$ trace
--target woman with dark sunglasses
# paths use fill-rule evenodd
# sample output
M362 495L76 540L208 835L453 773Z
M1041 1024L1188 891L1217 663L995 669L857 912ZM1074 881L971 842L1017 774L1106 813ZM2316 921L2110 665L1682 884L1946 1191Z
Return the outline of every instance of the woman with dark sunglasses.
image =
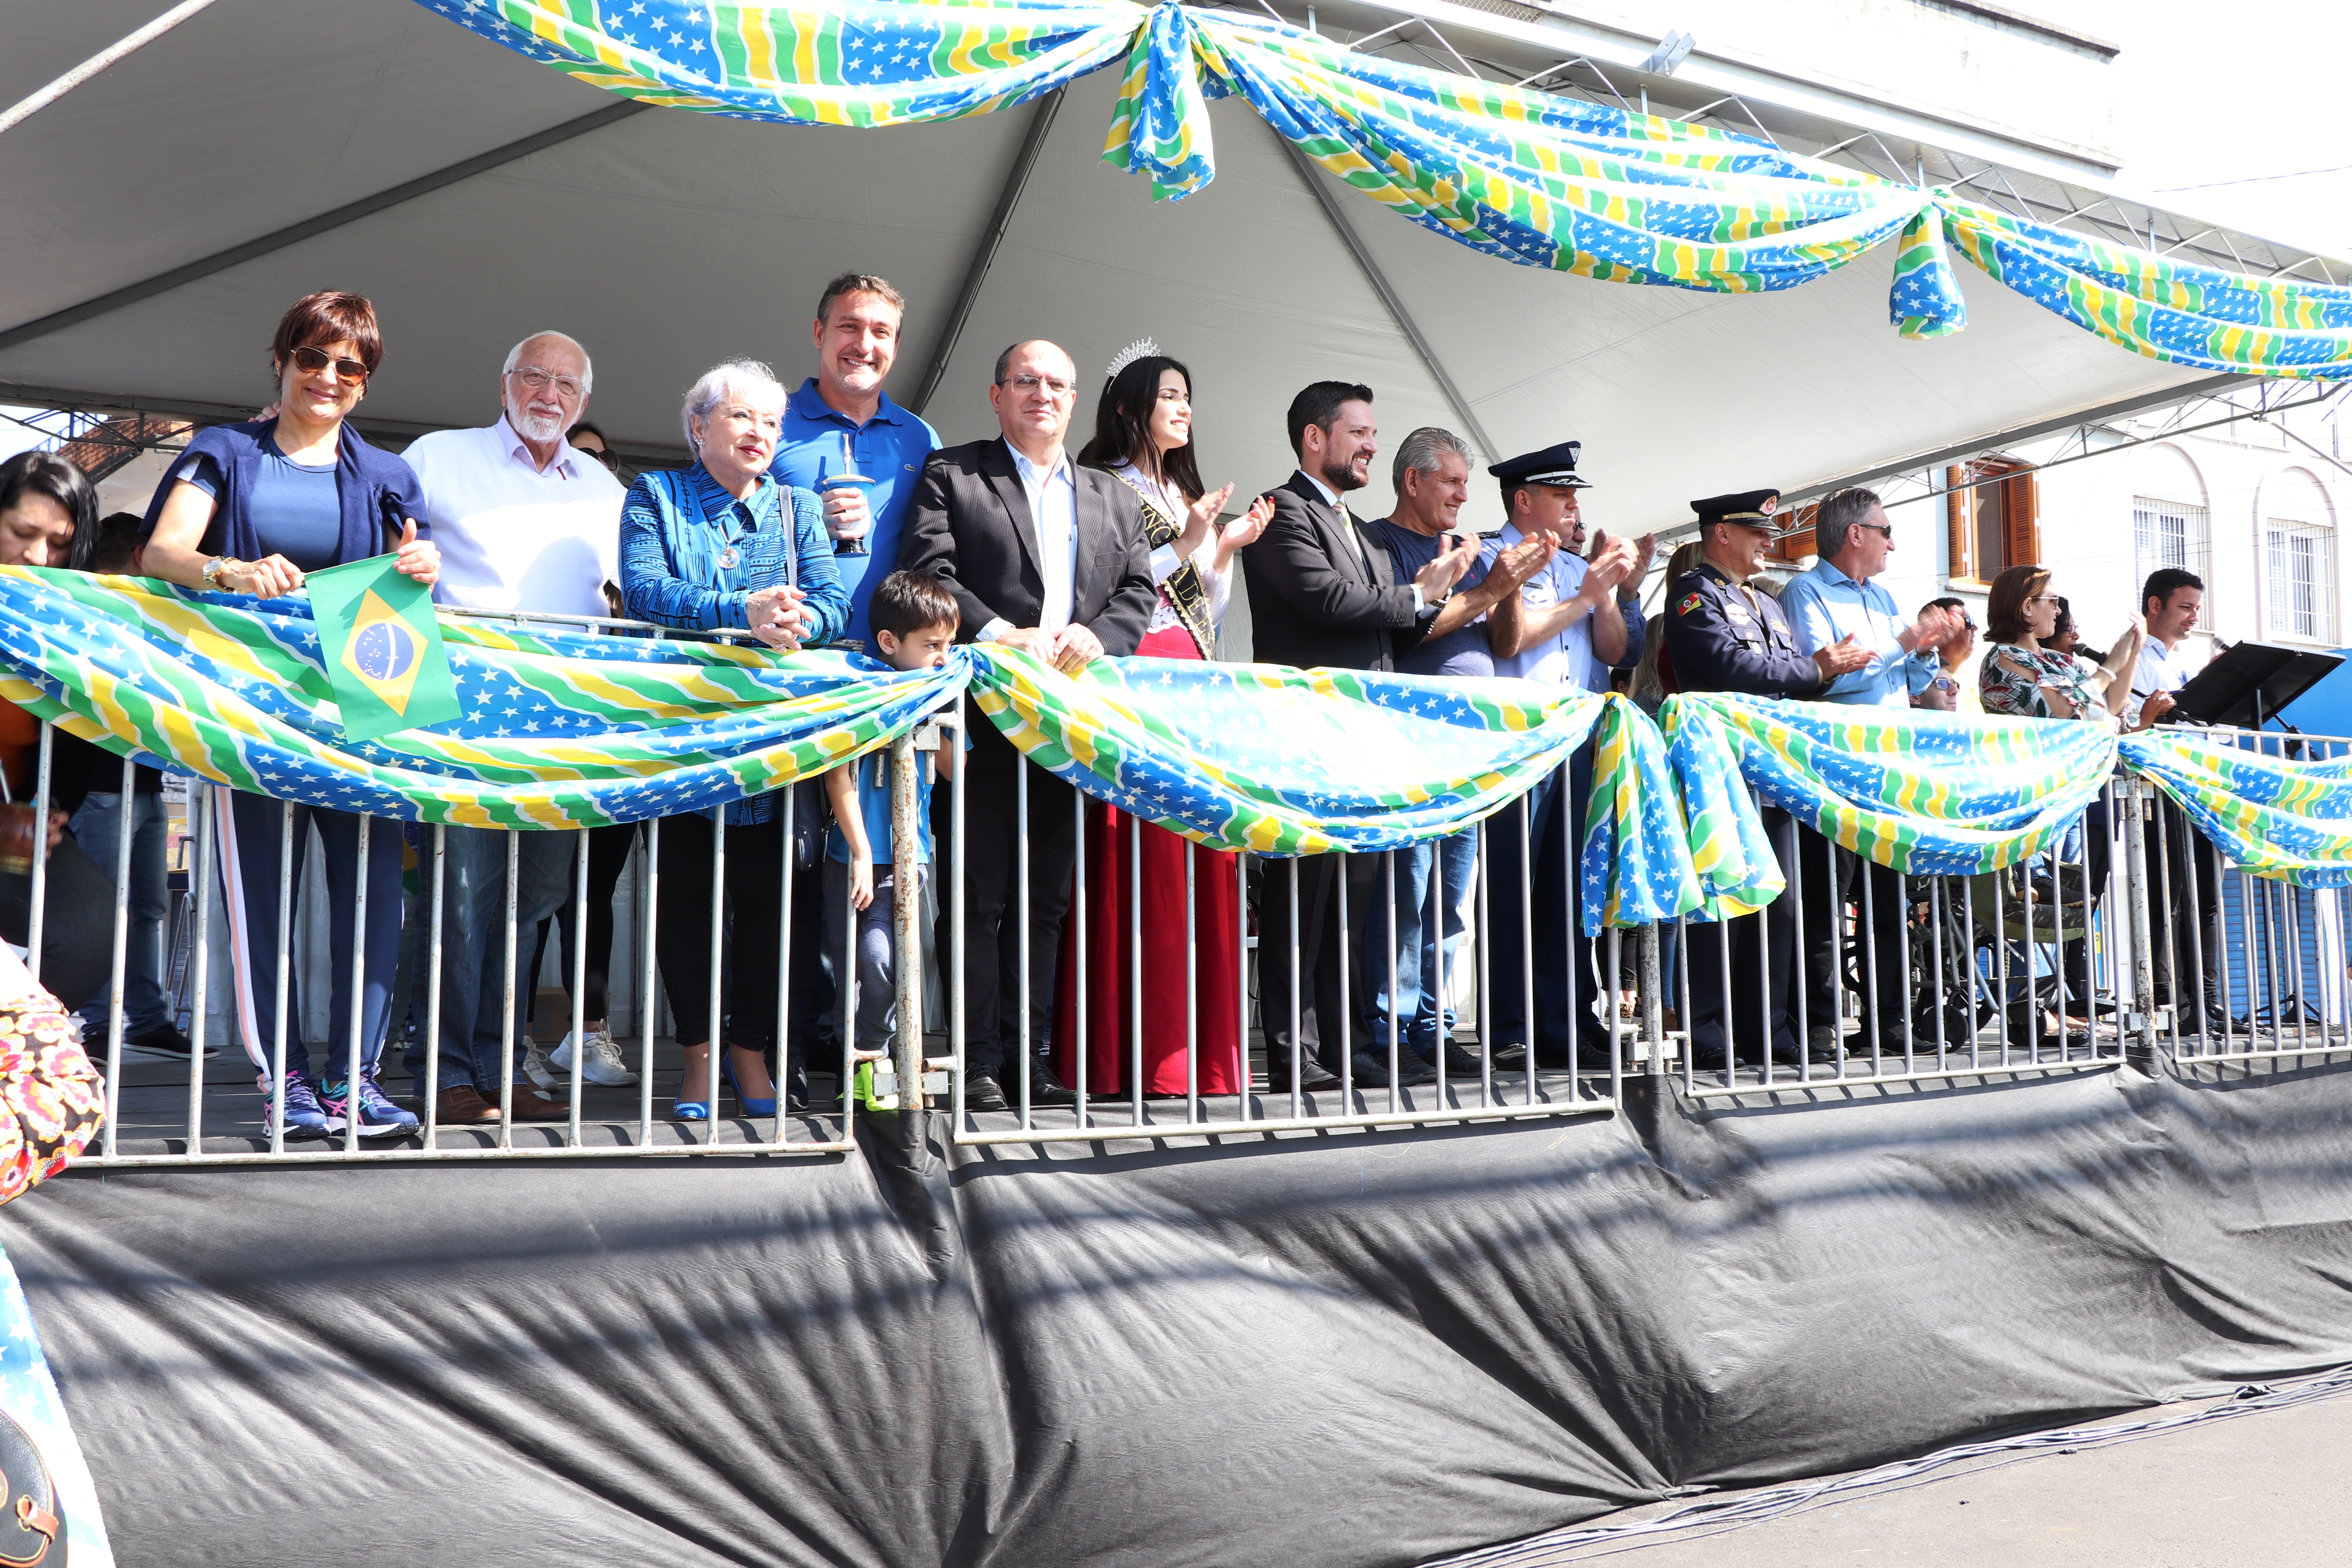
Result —
M439 555L416 520L425 513L416 476L403 459L370 446L348 422L383 353L373 304L360 295L324 290L300 300L280 319L270 348L278 405L271 417L202 430L164 477L146 514L145 573L185 587L270 599L301 588L307 573L394 552L400 572L428 586L437 580ZM360 815L312 804L294 806L292 880L299 888L311 827L320 833L330 900L331 1046L315 1071L301 1032L300 973L286 1010L286 1076L282 1087L270 1081L276 1035L281 804L273 798L215 788L225 879L231 907L240 1032L275 1121L281 1117L289 1139L338 1133L356 1115L362 1137L401 1136L414 1131L417 1119L385 1098L375 1082L400 940L403 837L394 823L371 829L364 872L360 862ZM349 1083L354 946L364 947L360 1082ZM364 933L352 930L362 874L367 893Z

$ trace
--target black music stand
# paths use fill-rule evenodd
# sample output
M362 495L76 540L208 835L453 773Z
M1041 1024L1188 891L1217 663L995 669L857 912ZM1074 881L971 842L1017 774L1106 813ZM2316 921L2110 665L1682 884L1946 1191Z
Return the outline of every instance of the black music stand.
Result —
M2332 653L2244 642L2231 645L2188 683L2174 692L2175 706L2161 722L2181 720L2257 730L2343 663L2343 658Z

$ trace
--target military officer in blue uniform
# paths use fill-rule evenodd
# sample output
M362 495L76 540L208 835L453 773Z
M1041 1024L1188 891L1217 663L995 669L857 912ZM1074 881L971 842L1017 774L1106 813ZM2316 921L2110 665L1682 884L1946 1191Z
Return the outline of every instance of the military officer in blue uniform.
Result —
M1693 501L1705 556L1698 567L1668 584L1664 632L1675 684L1679 689L1727 691L1772 698L1819 699L1835 678L1868 664L1873 655L1852 637L1807 656L1776 599L1748 585L1775 532L1780 491L1762 489ZM1753 916L1688 927L1689 1029L1695 1066L1721 1068L1731 1047L1743 1066L1761 1067L1766 1050L1784 1062L1802 1060L1794 979L1799 921L1793 889L1797 825L1785 810L1766 805L1761 811L1764 829L1791 889ZM1823 1021L1834 1021L1833 974L1806 973L1807 1007Z

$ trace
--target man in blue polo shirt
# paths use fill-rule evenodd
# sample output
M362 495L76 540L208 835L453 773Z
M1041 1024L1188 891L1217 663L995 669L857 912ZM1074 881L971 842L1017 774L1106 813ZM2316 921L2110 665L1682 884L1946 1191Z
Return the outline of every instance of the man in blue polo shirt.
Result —
M931 426L893 402L881 389L896 360L904 310L904 296L887 279L871 274L846 273L831 279L821 295L812 329L817 372L789 395L771 474L777 481L814 490L823 498L836 573L850 595L850 621L835 647L872 653L869 605L877 585L897 567L901 530L928 455L940 444ZM792 1055L783 1073L793 1105L803 1104L808 1069L838 1061L840 1010L835 983L822 957L823 894L818 853L802 854L824 815L812 792L803 792L795 803L795 847L789 965ZM861 476L866 483L835 483L844 473Z
M1934 603L1909 618L1877 578L1893 551L1892 526L1877 494L1865 489L1846 489L1824 498L1816 513L1816 564L1790 580L1780 599L1800 650L1808 655L1845 642L1870 655L1868 663L1831 679L1819 700L1902 710L1941 672L1937 650L1961 629L1964 616ZM1910 966L1906 950L1908 894L1906 879L1887 867L1870 863L1868 896L1875 963L1864 1001L1864 1034L1854 1048L1892 1055L1903 1053L1910 1029ZM1864 861L1813 833L1800 834L1805 922L1805 963L1813 997L1835 1000L1832 978L1841 974L1839 929ZM1836 1012L1822 1017L1817 1000L1808 1016L1809 1047L1833 1054L1842 1035Z
M834 646L869 650L868 605L876 584L897 566L900 531L926 458L940 442L929 423L898 405L882 390L898 349L905 303L901 295L886 279L850 272L833 279L823 292L812 329L818 371L788 398L772 474L778 482L814 489L824 498L828 532L835 542L835 567L852 599L845 636ZM841 484L831 482L845 472L862 475L870 484Z

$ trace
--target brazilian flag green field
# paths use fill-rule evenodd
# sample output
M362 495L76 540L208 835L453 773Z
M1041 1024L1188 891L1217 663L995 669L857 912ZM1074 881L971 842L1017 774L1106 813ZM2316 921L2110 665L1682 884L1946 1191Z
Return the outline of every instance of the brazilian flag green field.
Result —
M307 574L306 581L320 639L323 664L340 709L343 731L350 740L362 741L406 730L427 727L459 717L461 708L428 588L397 571L394 555L387 554Z

